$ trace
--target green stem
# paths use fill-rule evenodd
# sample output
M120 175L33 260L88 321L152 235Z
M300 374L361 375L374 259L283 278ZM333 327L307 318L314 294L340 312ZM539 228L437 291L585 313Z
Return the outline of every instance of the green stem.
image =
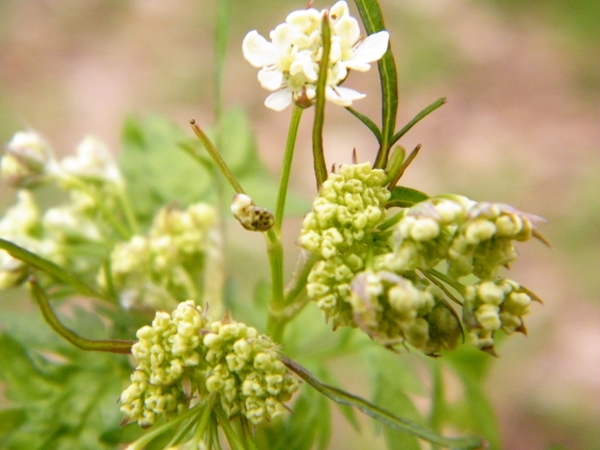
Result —
M285 296L285 304L290 306L300 294L306 286L307 279L314 265L319 257L318 253L314 252L307 257L307 252L303 250L300 254L298 263L290 281L286 287Z
M15 258L20 260L33 267L49 275L74 288L78 292L83 295L104 300L107 300L108 295L95 289L75 275L52 262L37 255L9 241L0 238L0 248L8 253Z
M243 189L236 179L231 171L212 142L196 123L195 119L191 119L190 124L194 132L201 142L209 154L213 161L237 193L245 193Z
M33 296L36 301L45 320L52 329L69 342L79 348L86 351L98 351L125 354L130 354L132 345L137 341L129 340L93 340L84 338L62 325L52 310L45 292L35 279L34 277L30 277L29 282Z
M142 450L153 440L170 429L174 429L183 422L188 419L203 412L201 409L204 404L198 404L183 414L151 430L138 439L127 447L126 450ZM205 406L204 410L209 410L211 409Z
M445 392L443 380L443 376L439 361L431 361L432 375L432 383L433 387L432 398L432 402L429 422L431 427L435 432L439 433L442 429L443 419L445 411Z
M134 235L139 233L139 226L136 219L128 197L127 197L123 187L118 190L117 196L120 204L122 208L125 215L126 220L130 228L132 234Z
M248 446L248 450L258 450L256 443L251 431L250 426L246 417L241 417L241 423L242 431L244 438L245 441Z
M230 420L225 413L222 408L219 404L215 404L215 408L214 409L217 415L219 423L223 430L232 450L247 450L247 447L237 434L231 425Z
M327 179L327 171L324 153L323 138L324 114L326 99L326 91L330 49L331 47L331 32L329 23L328 12L323 13L322 28L322 57L319 66L319 74L317 83L314 121L312 137L312 142L314 166L317 187L317 191L323 182Z
M281 242L278 236L272 228L264 233L267 241L267 251L271 274L271 302L269 306L269 315L267 327L269 333L276 342L280 342L283 332L284 324L277 320L277 316L285 304L283 276L283 250Z
M285 152L283 162L275 214L275 221L274 228L276 233L280 234L284 214L292 163L297 135L303 109L297 106L294 106L292 113L286 144Z

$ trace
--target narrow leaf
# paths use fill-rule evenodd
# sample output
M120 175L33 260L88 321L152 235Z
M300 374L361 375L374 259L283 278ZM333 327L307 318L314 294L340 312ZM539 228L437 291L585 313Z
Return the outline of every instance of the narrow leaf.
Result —
M396 66L391 48L391 44L389 44L388 49L384 55L378 62L378 66L381 86L382 104L382 121L380 147L375 162L374 167L379 168L384 168L387 164L388 155L393 143L393 136L396 124L396 120L398 107L398 86ZM354 0L366 30L369 35L380 31L385 30L385 26L382 13L377 0Z
M390 144L391 146L395 143L403 136L415 125L421 120L428 115L446 103L446 97L441 97L432 103L422 110L410 121L400 130L392 137Z
M429 197L428 195L418 190L411 188L403 186L397 186L392 189L390 198L386 204L386 207L408 207L412 206L417 203L427 200Z
M373 134L377 140L378 143L381 144L381 132L378 127L370 118L359 112L351 107L344 108L361 121Z
M437 434L430 430L412 422L397 416L359 397L334 387L322 383L306 369L295 362L287 358L282 356L282 362L308 384L320 393L336 403L355 407L365 414L389 427L418 437L432 443L452 449L479 449L485 446L485 442L481 439L477 437L453 438L446 438Z

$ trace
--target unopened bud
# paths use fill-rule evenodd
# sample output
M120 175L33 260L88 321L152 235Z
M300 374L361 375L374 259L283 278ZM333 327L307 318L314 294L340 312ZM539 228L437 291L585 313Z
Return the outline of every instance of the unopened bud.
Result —
M274 224L274 217L272 213L266 209L260 208L256 206L250 197L244 194L239 193L234 195L231 207L232 213L245 229L252 231L256 231L263 232L269 230Z

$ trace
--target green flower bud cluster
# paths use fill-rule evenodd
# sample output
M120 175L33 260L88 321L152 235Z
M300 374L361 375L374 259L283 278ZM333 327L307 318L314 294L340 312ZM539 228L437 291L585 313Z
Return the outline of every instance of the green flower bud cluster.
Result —
M128 241L117 243L110 254L112 283L118 294L121 305L127 309L141 307L155 309L169 307L176 303L178 298L188 297L195 293L196 278L202 273L205 252L210 238L210 233L215 221L215 212L213 208L203 203L189 205L184 211L171 206L163 207L157 214L150 229L146 235L136 235ZM101 285L106 285L106 273L102 270L97 278Z
M443 295L440 289L416 278L412 280L390 272L379 272L365 271L356 275L352 282L350 300L356 324L373 339L390 346L406 342L428 354L435 354L444 349L450 349L455 347L461 334L461 326L455 313L442 301Z
M317 302L318 307L322 309L327 319L332 321L333 327L354 325L352 308L348 301L350 293L350 284L355 274L364 268L364 262L367 256L378 243L373 240L373 230L385 217L384 203L390 198L390 192L382 185L386 175L381 169L372 169L369 163L353 165L342 165L337 173L332 173L322 185L318 195L313 204L313 210L305 217L299 239L299 244L306 250L318 253L321 258L315 265L309 274L307 288L308 295Z
M317 252L326 260L336 256L352 253L359 255L366 255L367 249L372 243L372 231L385 217L384 203L390 198L390 191L382 185L385 179L385 171L378 169L373 169L369 163L350 165L342 165L337 173L332 173L322 185L313 204L313 210L304 219L298 243L308 251Z
M152 325L141 328L137 334L139 340L132 348L132 353L139 364L131 376L131 384L120 394L121 410L129 421L136 421L143 427L151 426L161 414L168 418L183 412L196 403L209 398L219 403L229 417L242 415L255 424L270 420L282 414L285 410L284 404L299 387L299 382L289 374L286 368L280 360L277 346L267 337L258 333L256 329L234 321L227 316L223 320L212 322L199 310L191 299L180 304L172 314L157 312Z
M359 327L374 339L389 346L406 342L430 355L455 346L463 331L459 316L448 304L448 293L437 287L446 284L461 293L467 289L460 279L471 274L481 280L497 280L500 270L518 257L513 241L526 241L534 235L533 222L537 217L524 214L507 205L473 201L461 196L434 197L404 209L392 220L385 221L385 204L391 194L383 185L385 177L383 172L366 164L343 166L338 174L332 174L322 187L310 213L305 218L299 240L301 247L320 255L307 278L307 295L314 301L334 327L343 326ZM487 338L493 339L493 334L484 334L477 318L464 325L472 336L480 336L484 345L473 339L478 348L491 348ZM497 312L505 318L500 327L508 332L519 330L526 310L509 317L501 307ZM477 317L474 309L471 315Z
M494 336L495 332L501 329L507 333L520 332L526 334L526 329L523 320L523 316L528 314L530 305L533 299L529 292L512 280L502 279L497 281L483 281L474 285L467 286L465 296L464 314L467 318L465 322L472 344L483 350L493 352Z

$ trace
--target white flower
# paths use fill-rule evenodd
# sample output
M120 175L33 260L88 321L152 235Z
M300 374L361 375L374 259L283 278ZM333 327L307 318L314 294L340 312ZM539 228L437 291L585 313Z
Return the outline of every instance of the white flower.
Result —
M0 174L14 185L19 186L34 181L38 181L48 172L49 172L55 163L53 154L49 146L40 135L33 131L17 132L6 146L6 152L0 162Z
M61 161L60 166L61 171L58 175L67 175L66 179L62 179L68 183L68 176L91 181L102 182L118 185L122 183L121 175L112 155L106 146L99 140L91 136L87 136L81 141L76 150L76 156L70 156L66 157Z
M293 102L302 106L309 106L315 100L320 61L323 51L321 29L324 14L328 14L331 28L331 43L329 59L326 92L326 99L342 106L350 106L354 100L364 98L365 94L339 85L347 78L349 70L366 71L370 68L370 63L380 59L387 49L389 37L388 31L381 31L361 40L358 22L350 16L347 4L343 1L339 1L327 12L320 13L313 8L293 12L287 16L286 22L277 26L269 35L271 42L268 41L255 30L249 32L244 39L242 46L244 56L253 66L261 69L258 74L258 79L262 87L272 92L265 101L266 106L277 111L283 110Z

